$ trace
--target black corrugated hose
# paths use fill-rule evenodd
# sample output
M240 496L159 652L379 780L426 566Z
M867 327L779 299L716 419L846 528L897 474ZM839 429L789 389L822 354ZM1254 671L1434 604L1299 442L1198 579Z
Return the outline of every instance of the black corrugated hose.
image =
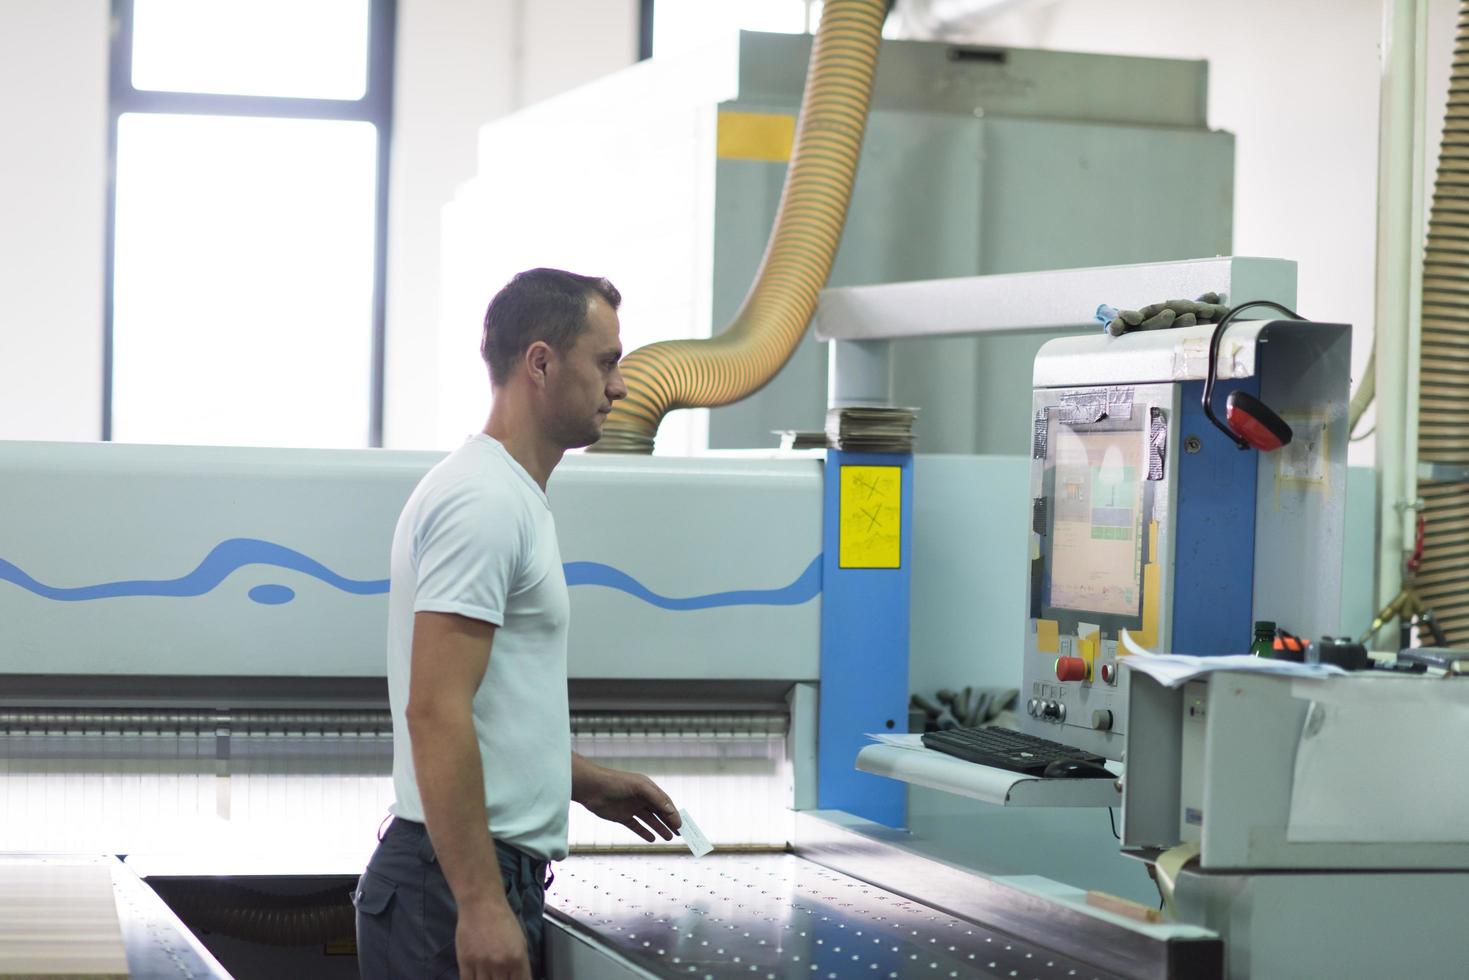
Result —
M148 882L186 925L193 929L266 945L285 946L318 945L354 937L355 932L355 912L350 899L350 888L344 885L299 895L280 895L263 892L221 879L155 879Z

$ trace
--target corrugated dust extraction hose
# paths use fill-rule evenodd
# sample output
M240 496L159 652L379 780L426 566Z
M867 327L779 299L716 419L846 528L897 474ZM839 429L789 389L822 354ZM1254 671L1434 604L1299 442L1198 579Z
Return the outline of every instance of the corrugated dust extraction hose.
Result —
M1469 468L1469 0L1463 0L1460 7L1443 134L1431 210L1423 274L1419 428L1419 458L1426 462ZM1451 643L1469 640L1469 482L1424 481L1418 487L1426 505L1424 555L1416 583L1420 598L1434 613Z
M772 379L795 351L814 313L819 292L826 284L843 230L864 134L886 7L885 0L827 0L813 45L793 152L773 230L754 283L729 327L711 339L661 342L639 348L621 362L629 395L614 406L593 452L650 453L662 417L674 409L724 406L755 393Z

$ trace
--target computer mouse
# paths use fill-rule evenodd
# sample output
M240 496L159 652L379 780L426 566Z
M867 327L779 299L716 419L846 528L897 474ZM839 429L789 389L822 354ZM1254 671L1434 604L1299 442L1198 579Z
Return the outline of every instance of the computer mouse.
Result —
M1044 778L1101 778L1116 779L1116 775L1102 766L1080 759L1058 759L1048 764L1043 771Z

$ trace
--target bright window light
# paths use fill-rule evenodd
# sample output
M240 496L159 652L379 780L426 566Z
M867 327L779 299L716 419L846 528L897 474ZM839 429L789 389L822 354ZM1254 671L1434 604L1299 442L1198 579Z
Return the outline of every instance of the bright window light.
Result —
M114 295L113 438L120 441L233 445L366 446L369 434L377 140L377 128L366 122L127 113L118 118Z
M361 99L366 90L369 27L368 0L134 0L132 86L142 90L349 100Z
M653 54L659 58L682 54L718 41L740 30L780 33L804 33L815 28L819 19L821 3L809 3L804 0L674 0L659 0L654 5Z

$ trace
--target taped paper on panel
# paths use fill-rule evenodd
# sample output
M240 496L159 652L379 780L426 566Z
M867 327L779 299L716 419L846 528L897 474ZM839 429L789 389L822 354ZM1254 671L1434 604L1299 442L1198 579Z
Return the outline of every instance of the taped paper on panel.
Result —
M1059 407L1060 419L1065 424L1091 424L1106 418L1130 420L1132 416L1134 388L1130 386L1120 386L1079 393L1062 394Z
M1151 406L1150 411L1149 451L1147 480L1152 481L1161 481L1164 477L1166 458L1167 426L1162 410Z

